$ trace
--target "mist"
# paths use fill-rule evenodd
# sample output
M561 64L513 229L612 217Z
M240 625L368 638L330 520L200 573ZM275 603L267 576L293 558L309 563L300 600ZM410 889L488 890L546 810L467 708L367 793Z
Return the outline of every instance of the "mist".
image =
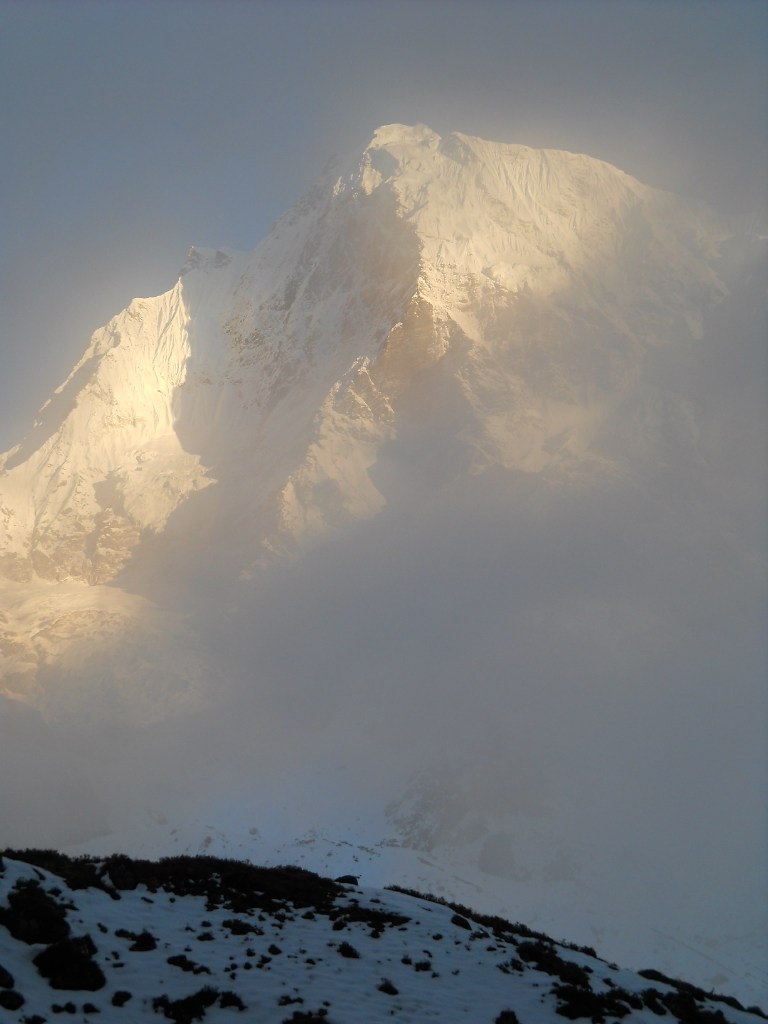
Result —
M196 621L207 652L211 689L206 709L151 725L48 723L17 707L3 710L0 743L2 845L121 845L150 819L235 830L247 824L265 834L300 837L315 829L364 842L396 833L383 811L415 781L426 782L427 844L460 845L466 828L486 836L487 860L499 828L514 839L489 865L504 878L544 869L529 859L531 835L553 835L553 848L601 886L602 913L618 927L628 918L687 934L762 933L765 922L766 783L765 580L735 567L732 555L630 488L565 498L542 516L540 495L516 481L478 497L477 491L407 517L394 510L313 552L251 589L225 634L213 606ZM154 853L174 852L167 838Z
M265 833L298 837L318 828L365 842L370 836L397 835L397 814L385 810L415 783L427 792L421 850L461 845L468 831L485 838L485 862L502 877L545 870L530 861L532 836L551 835L562 857L599 882L603 913L699 934L764 932L768 827L764 798L768 757L766 583L755 513L765 496L765 482L750 454L765 423L764 399L740 386L741 404L726 428L721 424L738 382L706 369L719 337L702 342L703 371L690 387L699 407L706 407L705 470L696 478L660 465L648 478L566 487L521 473L494 474L444 486L413 488L414 479L439 480L447 441L424 434L420 445L407 444L410 462L384 450L379 479L388 504L376 519L356 524L299 555L236 583L189 564L178 564L173 587L183 595L207 683L205 706L149 725L91 718L87 701L76 702L69 722L47 722L33 711L8 705L0 718L1 844L15 845L118 844L149 819L211 823L224 832L249 825ZM748 347L764 319L753 311L732 343ZM108 684L110 665L97 661L90 682Z

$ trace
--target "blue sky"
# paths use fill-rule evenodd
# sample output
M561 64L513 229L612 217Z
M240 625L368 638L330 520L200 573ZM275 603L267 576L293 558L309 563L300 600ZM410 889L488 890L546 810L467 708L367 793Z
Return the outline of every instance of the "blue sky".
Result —
M442 134L455 129L503 141L584 151L610 161L652 184L699 197L748 222L766 222L768 7L758 0L535 0L409 0L338 0L109 2L0 0L0 124L4 143L0 267L0 451L21 439L38 407L78 359L91 333L138 294L157 294L172 286L189 244L252 248L334 153L362 147L377 124L425 122Z

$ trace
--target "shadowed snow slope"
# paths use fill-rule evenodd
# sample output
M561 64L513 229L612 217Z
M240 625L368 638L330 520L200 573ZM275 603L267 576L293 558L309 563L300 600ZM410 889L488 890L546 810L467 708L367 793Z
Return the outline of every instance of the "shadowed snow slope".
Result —
M712 996L651 969L638 974L596 958L593 950L565 947L525 927L404 893L359 887L351 877L338 884L296 868L259 869L249 864L205 858L149 863L118 857L102 862L68 862L50 852L22 854L23 861L4 858L0 879L0 1002L6 1022L44 1021L50 1013L76 1014L78 1020L142 1024L163 1017L184 1024L196 1020L223 1022L239 1016L265 1024L298 1021L338 1024L472 1020L476 1024L519 1024L567 1019L649 1021L659 1014L685 1024L754 1024L764 1018L759 1010L746 1011L735 999Z

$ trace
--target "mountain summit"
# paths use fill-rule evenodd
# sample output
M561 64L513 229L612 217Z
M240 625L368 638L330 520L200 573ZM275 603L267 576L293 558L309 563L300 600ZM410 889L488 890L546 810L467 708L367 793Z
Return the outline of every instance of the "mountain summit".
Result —
M333 168L250 254L192 249L177 285L156 299L138 299L94 335L82 359L42 409L28 438L0 459L0 500L4 513L0 568L12 580L107 582L140 554L143 538L164 532L174 511L216 483L216 533L224 520L243 535L240 570L274 549L290 548L351 520L375 515L387 502L386 488L374 472L386 445L401 435L400 420L431 392L436 414L455 442L450 473L480 474L492 468L575 477L620 472L629 454L648 454L663 402L643 375L653 352L701 335L702 320L726 290L714 267L719 236L713 225L676 198L649 188L605 163L581 155L492 143L456 133L442 139L428 128L393 125L378 129L362 154ZM213 497L201 498L208 523Z

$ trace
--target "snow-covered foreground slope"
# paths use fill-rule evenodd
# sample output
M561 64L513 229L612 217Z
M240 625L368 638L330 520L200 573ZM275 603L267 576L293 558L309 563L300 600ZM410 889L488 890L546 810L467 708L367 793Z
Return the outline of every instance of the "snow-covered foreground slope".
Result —
M326 880L295 868L262 869L243 863L202 858L163 863L133 862L123 857L100 862L70 862L50 853L30 856L31 864L4 856L0 872L0 1000L4 1021L41 1022L63 1012L81 1020L143 1024L154 1019L225 1021L239 1018L257 1022L324 1021L330 1024L389 1021L466 1021L510 1024L567 1019L600 1021L626 1018L648 1023L659 1015L690 1024L746 1024L760 1019L760 1013L649 970L640 975L596 958L591 950L565 947L525 927L401 893Z
M67 847L70 854L106 857L117 847L138 858L184 855L228 857L273 866L290 863L321 874L353 873L365 887L395 884L474 907L479 912L522 920L539 931L596 948L603 956L637 969L651 964L668 975L681 976L708 991L734 994L745 1004L763 1004L768 996L768 941L758 928L746 926L738 914L710 913L703 904L697 921L680 892L668 891L661 905L652 887L664 887L664 878L647 879L644 891L636 893L619 872L609 873L598 841L576 847L551 824L531 828L519 821L512 846L517 862L516 878L499 876L481 857L483 843L421 851L406 844L383 823L377 833L360 815L343 827L337 821L330 827L318 824L297 835L286 835L286 821L266 821L255 815L258 825L220 821L218 825L145 818L128 830Z

